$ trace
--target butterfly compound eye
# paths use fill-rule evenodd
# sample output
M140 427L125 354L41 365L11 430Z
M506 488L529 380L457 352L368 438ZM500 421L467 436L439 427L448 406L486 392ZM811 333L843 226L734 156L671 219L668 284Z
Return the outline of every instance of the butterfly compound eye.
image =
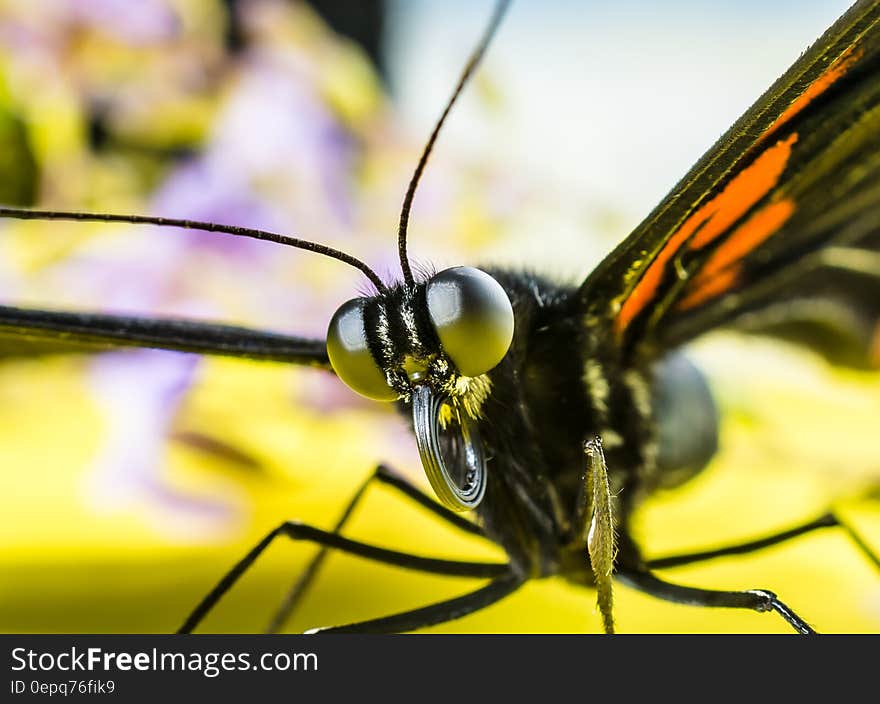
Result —
M329 359L335 373L349 388L362 395L373 400L390 401L397 398L397 393L387 384L385 376L375 361L368 347L365 331L363 308L364 299L353 299L341 305L332 318L328 327L326 347Z
M428 312L445 352L464 376L476 376L488 372L498 364L506 354L513 338L514 316L511 302L501 285L487 273L473 267L454 267L440 272L427 283L426 293Z

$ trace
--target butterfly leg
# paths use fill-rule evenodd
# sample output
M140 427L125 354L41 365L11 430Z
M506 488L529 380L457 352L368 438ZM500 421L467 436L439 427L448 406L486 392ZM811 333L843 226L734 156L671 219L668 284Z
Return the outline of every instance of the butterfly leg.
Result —
M799 633L810 633L814 632L808 624L783 603L771 592L763 590L751 590L743 592L722 592L685 587L669 583L659 579L650 570L671 568L728 556L746 554L788 541L819 529L836 527L842 529L870 562L880 571L880 558L853 528L832 510L816 518L785 530L750 541L708 550L659 557L645 561L643 566L633 569L619 568L618 575L623 581L640 590L666 600L682 603L706 606L725 606L737 608L749 608L759 611L772 610L778 612Z
M410 631L435 625L460 618L496 603L513 592L522 585L525 580L510 570L507 574L494 578L488 585L459 597L416 609L371 620L333 627L311 629L308 633L396 633Z
M662 569L690 564L726 556L746 554L782 543L818 529L837 527L841 528L871 563L880 571L880 559L856 531L833 512L828 512L815 519L789 529L751 541L709 550L666 556L647 560L646 564L649 569Z
M430 558L383 548L357 541L302 523L287 521L272 530L233 567L203 599L186 620L178 633L191 633L227 591L231 588L278 536L286 536L291 539L311 542L382 563L435 574L481 578L491 578L510 573L510 567L502 563L469 562Z
M375 482L390 486L455 527L472 534L483 536L483 532L479 526L440 504L411 483L404 477L385 465L380 464L363 482L356 491L343 511L333 529L334 534L340 533L370 486ZM328 556L330 547L324 544L291 587L267 628L267 633L277 633L281 631L315 579L319 570Z
M814 634L815 630L777 597L774 593L767 590L759 589L740 591L727 591L703 589L675 584L661 579L645 568L629 567L620 565L615 575L625 584L657 598L676 603L697 606L748 609L759 612L776 611L796 631L801 634Z

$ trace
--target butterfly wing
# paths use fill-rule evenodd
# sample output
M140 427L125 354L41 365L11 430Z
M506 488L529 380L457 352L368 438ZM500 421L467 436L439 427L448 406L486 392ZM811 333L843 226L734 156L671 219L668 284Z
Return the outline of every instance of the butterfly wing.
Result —
M726 325L780 336L812 345L836 362L860 366L880 366L880 48L880 1L862 0L851 8L734 124L648 217L585 281L578 292L588 319L611 321L615 345L626 356L655 356L710 329Z
M102 349L131 346L278 361L330 369L324 340L308 339L240 327L182 319L162 318L144 318L90 313L79 313L0 306L0 357L56 353L91 352Z

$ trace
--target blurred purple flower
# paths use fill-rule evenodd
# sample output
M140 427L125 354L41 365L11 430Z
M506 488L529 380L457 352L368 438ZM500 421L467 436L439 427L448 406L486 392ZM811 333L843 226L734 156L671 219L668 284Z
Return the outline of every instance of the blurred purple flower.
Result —
M169 95L219 87L219 102L198 154L171 167L142 210L158 215L266 229L349 249L361 256L374 234L365 230L365 214L375 205L359 191L356 167L367 149L362 136L353 134L327 103L315 65L321 52L269 44L203 67L207 83L180 81L180 67L197 66L213 52L183 38L172 44L175 72ZM348 279L326 280L315 272L313 254L286 252L277 245L212 233L133 227L114 232L111 246L102 238L94 248L84 246L50 272L49 295L61 305L140 315L175 315L240 322L293 334L323 336L337 289L340 302L354 294ZM115 505L144 496L169 516L209 524L226 519L234 509L231 503L187 494L170 486L163 476L165 449L179 403L194 380L198 357L155 351L110 353L95 358L90 367L91 386L107 420L107 430L91 476L91 490L101 503ZM21 23L32 42L27 51L73 76L83 92L82 109L88 111L95 90L108 92L114 108L137 96L137 84L90 84L89 63L66 63L66 32L86 25L134 46L178 40L176 15L161 0L83 0L75 4L41 0L59 19L53 33ZM350 408L365 403L329 376L306 374L292 385L291 401L323 410ZM399 265L390 246L377 270L397 275ZM4 23L11 42L23 41L15 22ZM215 298L212 287L223 287Z
M324 103L305 75L297 75L265 56L247 58L241 63L233 91L214 125L210 142L203 158L209 169L236 185L253 191L271 202L284 204L290 230L305 238L327 238L327 225L332 225L332 234L350 232L352 223L352 196L350 184L354 144L352 138ZM310 226L310 220L321 226L321 232ZM294 214L306 216L294 221Z
M211 168L204 158L198 157L180 166L167 177L153 197L150 208L151 212L180 218L271 230L283 230L278 218L269 205L261 200L229 174ZM244 258L258 261L266 257L273 248L249 239L199 231L192 231L178 234L187 240L187 246L202 250L215 250L232 258L238 263Z
M5 43L16 51L29 53L52 52L65 46L67 37L72 30L78 30L84 27L100 31L133 46L140 46L159 43L173 38L180 30L179 18L165 0L75 0L29 0L27 12L16 12L13 8L3 15L3 20L0 24L0 42Z
M180 402L194 380L199 358L194 355L148 350L102 354L91 365L90 384L107 426L89 478L89 496L101 506L115 510L130 502L146 500L161 511L160 522L165 518L177 525L186 522L207 532L214 531L226 524L235 509L232 505L215 497L198 496L175 489L162 479L169 432Z
M73 2L66 0L52 0L51 4L58 5L69 13L70 19L102 30L132 45L156 43L174 36L180 30L180 20L165 0L138 0L134 3L129 0L77 0Z

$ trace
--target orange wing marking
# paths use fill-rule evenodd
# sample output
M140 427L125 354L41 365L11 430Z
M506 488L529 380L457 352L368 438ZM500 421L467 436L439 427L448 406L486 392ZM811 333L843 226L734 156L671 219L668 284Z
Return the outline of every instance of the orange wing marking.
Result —
M777 184L791 156L792 147L798 136L795 132L786 139L779 141L767 149L728 183L724 190L693 213L669 239L650 264L621 307L615 322L615 329L618 335L622 334L631 321L654 299L668 264L686 242L692 239L689 248L693 249L705 246L722 234Z
M795 211L794 200L786 199L765 206L750 217L748 221L739 227L715 250L688 288L693 288L676 306L679 310L688 309L701 304L731 289L738 282L741 269L741 260L780 229Z
M820 74L804 91L773 123L761 139L766 139L826 91L850 69L863 55L863 49L856 50L854 45L845 51Z

